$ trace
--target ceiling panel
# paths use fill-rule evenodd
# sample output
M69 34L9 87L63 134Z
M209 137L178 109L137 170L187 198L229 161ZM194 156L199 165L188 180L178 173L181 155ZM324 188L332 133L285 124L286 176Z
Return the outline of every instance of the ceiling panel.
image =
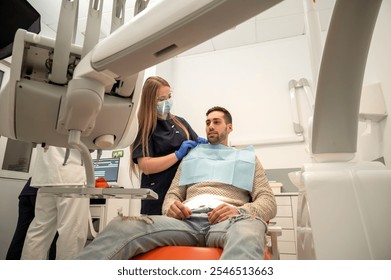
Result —
M257 43L257 35L256 30L255 17L215 37L212 41L215 50L219 50L228 48L237 47L244 45L252 44Z
M265 19L256 19L257 29L257 43L268 41L281 39L286 38L299 36L303 34L304 30L304 18L302 14L293 14L282 17Z
M247 21L209 40L182 54L187 55L219 50L279 39L299 36L305 33L304 22L304 9L303 4L305 0L285 0L254 18ZM46 36L53 37L57 29L57 23L60 11L61 0L28 0L36 9L41 14L42 30L41 34ZM87 18L89 4L89 0L79 0L78 27L76 37L76 43L82 45L84 39L84 35ZM335 0L314 0L316 4L319 14L322 30L327 30ZM110 33L111 19L111 14L113 2L107 0L103 2L103 11L101 31L101 40ZM133 16L135 0L127 0L125 8L125 21L130 20ZM161 0L150 0L149 5L150 6Z

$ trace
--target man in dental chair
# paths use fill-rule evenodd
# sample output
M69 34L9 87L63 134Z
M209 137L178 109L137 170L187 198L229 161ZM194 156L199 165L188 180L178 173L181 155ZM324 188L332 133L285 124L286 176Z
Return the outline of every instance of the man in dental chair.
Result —
M263 168L252 147L239 150L228 147L228 135L232 130L232 115L223 107L212 107L206 114L206 131L209 144L200 144L187 155L179 167L165 198L163 206L163 215L150 216L116 217L81 253L77 259L127 259L163 246L190 246L219 247L224 249L220 259L253 260L263 260L265 234L267 230L266 222L275 216L277 209L274 195L270 187Z

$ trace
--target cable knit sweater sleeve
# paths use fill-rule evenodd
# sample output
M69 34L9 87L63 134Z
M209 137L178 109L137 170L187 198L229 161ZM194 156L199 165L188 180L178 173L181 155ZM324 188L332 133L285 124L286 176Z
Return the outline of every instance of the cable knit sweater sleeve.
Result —
M180 187L179 184L179 180L182 167L182 162L179 166L177 171L173 179L170 187L166 194L165 198L163 203L162 210L163 215L165 215L168 210L173 203L177 200L182 202L186 200L187 187Z
M275 217L277 211L277 207L275 197L272 190L270 186L264 170L258 158L256 158L256 164L254 178L253 189L251 193L251 201L244 204L241 208L245 209L247 213L260 217L265 221L268 221Z

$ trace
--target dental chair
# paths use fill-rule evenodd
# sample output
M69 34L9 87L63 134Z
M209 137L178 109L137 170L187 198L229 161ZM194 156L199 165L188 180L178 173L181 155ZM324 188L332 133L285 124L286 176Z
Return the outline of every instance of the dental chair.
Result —
M357 149L358 124L361 92L368 54L375 25L382 1L378 0L369 1L365 0L348 1L336 0L323 52L319 73L313 119L310 120L309 147L313 162L304 164L301 171L290 177L299 190L297 221L297 243L298 259L303 260L313 259L336 260L391 260L391 220L388 216L391 211L391 169L380 162L360 161L353 160ZM140 259L175 258L174 253L190 252L199 248L169 248L156 249L139 257ZM200 249L210 252L209 258L218 258L219 249Z
M291 176L299 191L297 221L297 241L298 259L353 260L391 260L391 220L388 216L391 211L391 170L382 163L366 161L354 161L357 143L360 100L367 57L372 36L382 0L368 1L364 0L348 1L336 1L326 40L318 79L314 115L310 122L310 137L309 149L314 162L304 164L301 171ZM155 250L139 257L140 259L171 258L174 253L186 252L184 248L175 248L169 247ZM208 249L211 258L218 258L219 249Z

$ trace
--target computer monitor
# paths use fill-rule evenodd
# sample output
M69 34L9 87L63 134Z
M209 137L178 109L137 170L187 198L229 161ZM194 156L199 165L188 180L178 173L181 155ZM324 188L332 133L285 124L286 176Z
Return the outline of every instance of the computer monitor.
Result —
M98 161L99 160L94 160L94 171L95 179L98 178L103 178L112 185L117 183L118 179L119 170L120 158L103 158Z

